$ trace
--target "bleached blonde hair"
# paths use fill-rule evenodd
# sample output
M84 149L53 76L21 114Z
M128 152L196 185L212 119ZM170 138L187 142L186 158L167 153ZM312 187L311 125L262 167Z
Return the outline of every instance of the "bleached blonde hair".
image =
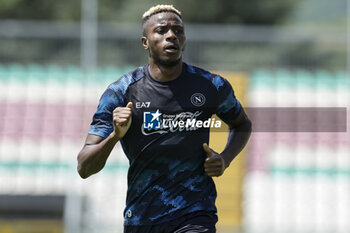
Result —
M144 13L142 17L142 21L143 23L147 21L151 16L157 14L157 13L166 12L172 12L176 14L181 18L181 12L178 10L172 5L157 5L152 7Z

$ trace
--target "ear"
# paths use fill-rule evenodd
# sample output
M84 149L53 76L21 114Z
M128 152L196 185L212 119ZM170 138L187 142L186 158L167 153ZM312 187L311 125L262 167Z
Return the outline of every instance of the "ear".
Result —
M146 51L147 50L149 49L148 43L148 40L144 35L141 39L142 45Z

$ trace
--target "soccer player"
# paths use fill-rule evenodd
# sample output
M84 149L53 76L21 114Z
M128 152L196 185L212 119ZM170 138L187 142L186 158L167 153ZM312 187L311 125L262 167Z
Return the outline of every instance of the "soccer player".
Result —
M181 13L171 5L157 5L144 13L142 24L143 32L142 45L149 55L148 64L126 74L108 86L101 98L89 130L85 144L78 156L78 172L82 178L86 178L102 169L115 144L120 141L124 151L129 160L127 199L124 214L124 233L199 232L216 233L215 226L217 219L215 203L216 191L212 177L221 175L247 143L251 130L251 124L227 79L183 62L181 57L185 47L185 36ZM213 113L230 126L226 148L220 153L213 151L208 145L211 122Z

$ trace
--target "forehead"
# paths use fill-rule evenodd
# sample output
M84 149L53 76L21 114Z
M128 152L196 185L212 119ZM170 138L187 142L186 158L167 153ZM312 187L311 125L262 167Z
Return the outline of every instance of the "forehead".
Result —
M183 25L183 23L180 17L176 14L172 12L160 12L162 13L158 13L150 17L150 18L148 21L148 26L152 26L163 25L171 24L178 25Z

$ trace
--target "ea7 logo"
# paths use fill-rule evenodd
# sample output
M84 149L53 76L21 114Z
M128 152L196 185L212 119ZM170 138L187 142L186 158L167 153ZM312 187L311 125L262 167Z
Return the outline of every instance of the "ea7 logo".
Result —
M136 102L136 108L149 108L150 107L150 103L152 102Z

